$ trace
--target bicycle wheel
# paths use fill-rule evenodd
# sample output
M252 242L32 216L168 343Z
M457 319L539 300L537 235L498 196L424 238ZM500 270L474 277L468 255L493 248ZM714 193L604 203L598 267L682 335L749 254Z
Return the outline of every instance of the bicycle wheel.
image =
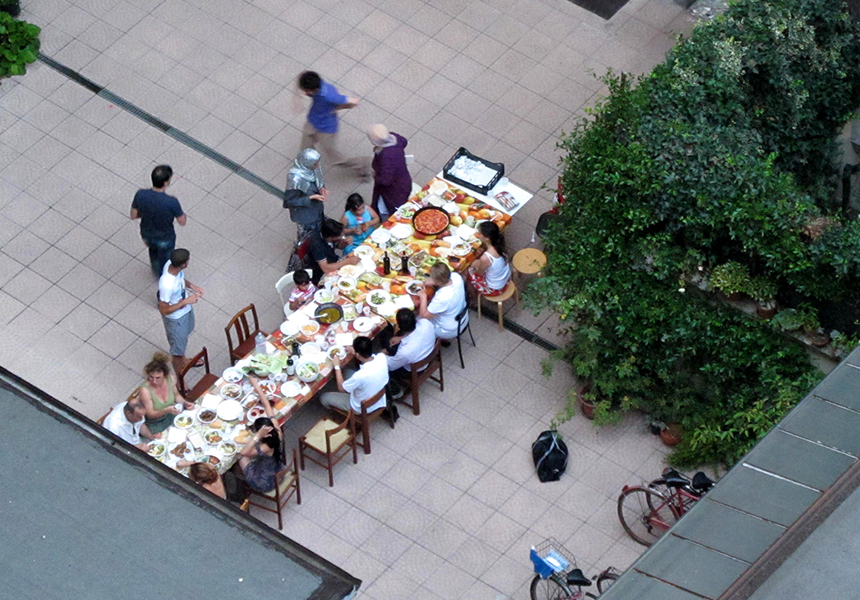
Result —
M615 582L619 576L617 573L607 570L599 576L596 583L599 594L601 595L607 591Z
M551 577L543 580L539 575L535 575L530 586L530 590L531 600L568 600L570 596L563 586L557 581Z
M664 497L654 490L640 487L626 489L619 497L617 508L619 519L623 527L630 537L641 544L649 546L663 535L678 519L676 511L670 500Z

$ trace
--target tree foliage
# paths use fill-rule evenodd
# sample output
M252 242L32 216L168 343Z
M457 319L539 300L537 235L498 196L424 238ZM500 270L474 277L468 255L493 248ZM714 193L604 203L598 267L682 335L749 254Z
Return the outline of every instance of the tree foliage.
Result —
M801 348L788 343L771 328L686 287L696 274L731 261L743 265L755 280L787 287L810 297L845 298L856 291L860 269L856 251L860 226L829 210L836 173L831 160L836 129L847 121L860 91L860 36L839 2L820 0L741 0L714 22L698 26L689 40L679 43L653 72L636 83L625 76L607 75L608 96L561 142L566 154L561 186L567 201L545 239L549 264L545 276L530 288L529 299L535 308L553 307L570 327L571 343L563 352L578 374L592 380L592 393L617 407L639 407L663 421L681 421L689 433L673 457L678 464L717 461L731 463L758 439L815 383L817 376ZM814 240L804 233L805 225L824 214L835 224Z

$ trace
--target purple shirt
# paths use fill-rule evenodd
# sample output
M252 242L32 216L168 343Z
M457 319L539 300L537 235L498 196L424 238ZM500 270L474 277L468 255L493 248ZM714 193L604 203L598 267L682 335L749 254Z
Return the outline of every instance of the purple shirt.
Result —
M310 123L315 129L321 133L336 133L338 129L338 122L337 115L335 111L339 106L347 103L347 97L339 93L334 86L322 80L320 89L312 98L312 103L307 118Z

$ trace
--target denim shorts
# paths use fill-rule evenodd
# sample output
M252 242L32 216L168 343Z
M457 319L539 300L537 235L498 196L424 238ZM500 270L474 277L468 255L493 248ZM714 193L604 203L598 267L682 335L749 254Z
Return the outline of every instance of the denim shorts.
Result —
M162 315L162 317L170 349L171 356L185 356L188 339L195 326L194 310L192 310L187 313L178 319L172 319L166 316Z

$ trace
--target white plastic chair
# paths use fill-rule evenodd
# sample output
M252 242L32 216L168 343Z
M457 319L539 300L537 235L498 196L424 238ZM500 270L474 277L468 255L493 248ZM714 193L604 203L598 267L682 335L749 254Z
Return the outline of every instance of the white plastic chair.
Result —
M293 279L294 271L285 274L275 283L275 288L281 300L285 317L287 317L293 312L289 307L289 296L295 286ZM312 269L305 269L309 276L312 276Z

